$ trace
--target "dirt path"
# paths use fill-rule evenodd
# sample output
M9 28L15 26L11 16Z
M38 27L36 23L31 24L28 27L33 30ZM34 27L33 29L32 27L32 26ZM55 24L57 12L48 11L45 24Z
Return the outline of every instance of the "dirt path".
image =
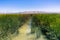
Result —
M31 31L30 25L31 26L30 24L32 23L30 23L31 21L32 20L28 20L25 24L21 26L22 27L18 29L19 33L18 36L17 36L13 38L12 36L12 40L36 40L36 34L35 36L35 34L33 34L28 35ZM37 39L38 40L45 40L43 35L41 35L39 39Z

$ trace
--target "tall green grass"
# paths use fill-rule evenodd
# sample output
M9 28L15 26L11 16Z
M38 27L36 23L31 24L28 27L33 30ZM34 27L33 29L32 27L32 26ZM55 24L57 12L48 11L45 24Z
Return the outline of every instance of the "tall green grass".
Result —
M32 31L34 33L35 30L36 30L37 26L39 29L38 30L43 30L44 29L43 34L45 34L47 36L47 33L51 33L51 34L48 34L52 36L51 38L49 37L50 40L53 40L53 36L55 35L56 37L55 38L57 37L60 40L60 14L36 14L33 16L33 23L32 23L33 25L32 25ZM45 29L47 32L45 32ZM54 39L57 40L57 39ZM35 28L36 27L36 28ZM34 29L33 29L34 28ZM53 36L52 36L53 35ZM48 37L47 38L48 38Z
M30 15L26 14L0 14L0 40L7 40L7 38L9 34L14 34L14 33L18 34L19 32L18 33L18 28L22 26L27 20L28 19L30 18L28 17L32 17L32 28L31 29L33 34L38 26L38 29L41 30L43 29L41 28L45 28L48 30L50 30L54 32L58 39L59 38L60 40L60 14L28 14ZM49 29L47 29L48 28L49 26ZM43 26L42 27L42 25L43 25ZM38 31L38 32L39 32L40 31ZM53 35L53 34L52 33L52 35Z
M14 33L18 34L18 28L22 26L21 25L25 23L25 22L28 18L26 17L29 15L19 14L1 14L0 17L0 40L7 40L6 37L8 37L9 34L14 34Z

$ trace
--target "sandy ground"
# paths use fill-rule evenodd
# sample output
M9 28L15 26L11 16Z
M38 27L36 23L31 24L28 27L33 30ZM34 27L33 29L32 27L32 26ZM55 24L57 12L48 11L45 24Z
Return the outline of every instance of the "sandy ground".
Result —
M31 28L29 26L29 21L31 20L28 20L25 24L21 26L22 27L18 29L19 32L18 36L17 36L13 38L12 36L12 40L46 40L42 34L41 34L40 38L36 39L36 35L34 34L26 35L31 32Z

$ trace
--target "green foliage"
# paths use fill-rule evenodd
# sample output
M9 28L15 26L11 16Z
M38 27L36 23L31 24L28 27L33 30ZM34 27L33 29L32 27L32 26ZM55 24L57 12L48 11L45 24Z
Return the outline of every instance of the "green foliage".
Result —
M49 34L53 38L53 36L52 36L54 34L55 35L55 38L58 37L60 38L60 14L36 14L36 15L34 15L34 17L33 17L32 32L34 32L34 29L36 30L34 27L37 27L40 28L41 31L43 28L45 30L52 34ZM54 40L50 38L50 40ZM47 36L48 34L46 34ZM57 40L56 38L55 40ZM34 26L35 25L35 26ZM34 29L33 28L34 28Z
M51 34L52 36L54 31L55 34L53 34L60 38L60 14L32 14L31 18L32 17L33 17L32 20L32 30L31 28L32 32L32 33L36 32L37 29L38 31L39 32L39 30L45 29L51 32ZM30 17L30 13L29 15L27 14L28 15L24 14L25 15L19 14L4 14L2 15L1 13L0 18L0 40L3 40L1 39L6 40L7 40L7 36L10 34L14 34L16 31L16 35L18 32L18 28L22 26L21 25L25 23L25 21ZM38 34L39 34L40 33L38 33Z
M10 34L14 34L16 31L16 35L18 32L18 28L23 24L25 24L23 23L27 20L26 17L28 15L18 14L2 14L4 15L0 15L0 40L6 40L4 39L8 40L5 38Z

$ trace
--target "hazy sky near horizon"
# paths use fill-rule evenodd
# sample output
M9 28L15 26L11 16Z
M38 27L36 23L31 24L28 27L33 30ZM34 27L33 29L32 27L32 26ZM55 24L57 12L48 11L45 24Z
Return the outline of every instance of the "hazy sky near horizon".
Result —
M60 0L0 0L0 12L17 12L30 11L40 11L53 12L60 12Z

